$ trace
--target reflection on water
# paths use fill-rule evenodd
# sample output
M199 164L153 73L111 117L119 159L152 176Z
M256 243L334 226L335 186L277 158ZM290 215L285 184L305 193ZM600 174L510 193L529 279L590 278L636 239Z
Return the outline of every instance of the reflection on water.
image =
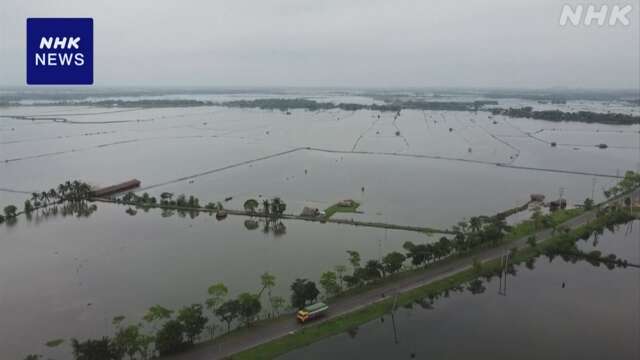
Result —
M0 328L0 353L9 358L18 358L34 351L58 359L68 358L69 350L66 345L55 349L43 348L42 344L50 339L78 337L97 337L114 332L110 323L113 316L124 315L133 321L141 318L150 306L159 304L172 309L206 299L208 286L221 281L230 289L230 298L245 291L257 291L261 288L260 275L267 271L276 276L276 286L272 290L273 295L288 298L290 294L289 285L298 277L313 279L336 265L347 264L347 250L358 250L363 258L372 259L393 251L401 251L405 240L420 244L432 239L420 233L288 220L284 220L287 234L280 236L273 232L274 224L270 222L268 234L264 232L265 222L233 215L221 221L205 213L193 218L188 215L163 217L160 209L137 210L136 216L127 215L126 206L103 203L88 204L99 208L88 217L61 216L62 210L38 223L20 218L14 227L0 226L0 316L3 324ZM246 228L247 224L258 227L251 231Z
M458 359L473 358L516 359L638 359L640 355L640 270L636 268L617 268L612 271L582 261L574 263L540 257L508 270L500 277L479 279L436 296L418 300L348 333L336 336L284 355L281 359L404 359ZM620 227L614 233L606 231L598 240L603 253L615 249L618 256L637 264L640 257L640 220ZM593 243L593 237L586 242L578 242L582 246Z

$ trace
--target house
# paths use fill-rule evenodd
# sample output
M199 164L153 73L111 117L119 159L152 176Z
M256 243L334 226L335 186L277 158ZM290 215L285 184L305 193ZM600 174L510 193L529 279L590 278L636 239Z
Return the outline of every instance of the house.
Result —
M537 193L532 193L534 194L530 194L530 200L533 202L543 202L545 199L545 195Z
M98 189L92 190L92 195L97 197L108 196L118 193L133 189L138 187L142 184L139 180L135 179L131 179L131 180L118 184Z
M301 213L301 216L306 217L316 217L320 215L320 213L319 209L315 208L308 207L304 207Z
M339 202L338 205L340 207L352 207L356 206L357 203L353 200L351 199L347 199Z
M557 199L559 200L554 200L549 203L549 208L551 211L555 211L559 209L565 209L567 205L566 199Z

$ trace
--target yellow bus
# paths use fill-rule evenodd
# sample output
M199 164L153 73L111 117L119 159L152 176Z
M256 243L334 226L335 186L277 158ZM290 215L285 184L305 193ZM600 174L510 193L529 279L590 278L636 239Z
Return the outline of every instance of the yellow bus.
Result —
M307 321L312 320L321 316L328 310L328 306L321 302L320 302L307 306L297 312L297 318L301 324Z

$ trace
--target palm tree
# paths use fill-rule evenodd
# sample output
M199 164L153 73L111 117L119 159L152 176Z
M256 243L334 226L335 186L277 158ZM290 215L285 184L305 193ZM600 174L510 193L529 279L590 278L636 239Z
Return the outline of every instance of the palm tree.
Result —
M268 218L269 216L270 204L268 200L266 199L264 200L263 201L263 212L264 216Z
M471 228L472 232L477 232L481 229L482 225L482 222L480 218L478 217L471 217L469 221L469 227Z

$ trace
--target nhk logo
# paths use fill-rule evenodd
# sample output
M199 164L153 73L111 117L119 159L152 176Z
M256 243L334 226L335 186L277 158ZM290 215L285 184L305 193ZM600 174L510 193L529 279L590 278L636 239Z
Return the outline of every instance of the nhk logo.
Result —
M27 18L27 84L59 84L63 85L82 84L93 84L93 19L89 18Z
M577 5L573 7L567 4L562 7L559 21L561 26L566 26L569 22L574 26L584 25L587 26L595 25L602 26L606 24L609 26L615 26L619 24L624 26L628 26L630 22L628 17L633 9L631 5L616 5L612 6L604 5L599 6L593 5Z

